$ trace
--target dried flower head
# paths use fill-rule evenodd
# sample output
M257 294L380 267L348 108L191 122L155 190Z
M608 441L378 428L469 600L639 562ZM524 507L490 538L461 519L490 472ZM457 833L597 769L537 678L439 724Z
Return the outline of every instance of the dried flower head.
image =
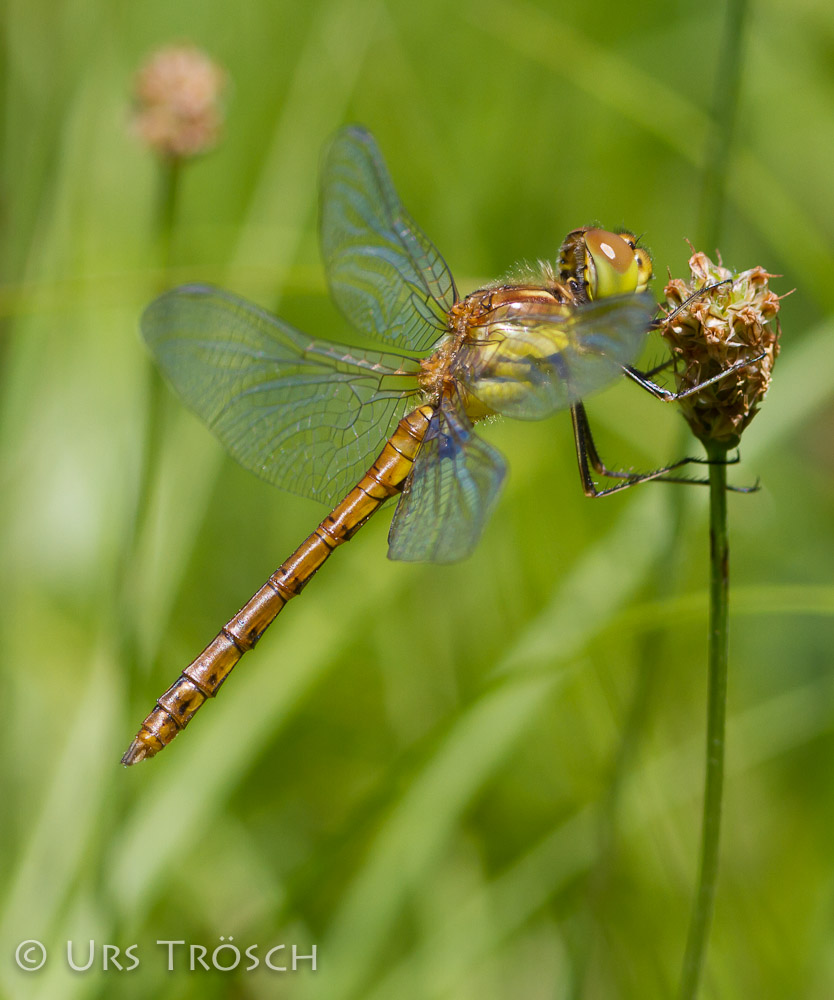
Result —
M681 401L682 412L699 440L718 443L730 448L736 446L743 431L755 415L770 385L772 368L779 351L779 296L768 288L768 279L774 277L759 266L735 275L720 264L715 264L703 253L695 252L690 259L691 280L688 284L680 279L671 279L664 290L670 310L660 332L669 344L675 361L675 374L678 391L685 391L748 359L750 363Z
M160 48L148 59L136 75L134 88L135 104L132 129L148 147L162 157L170 159L185 159L208 151L217 143L222 122L220 101L226 78L225 72L197 47L185 45Z

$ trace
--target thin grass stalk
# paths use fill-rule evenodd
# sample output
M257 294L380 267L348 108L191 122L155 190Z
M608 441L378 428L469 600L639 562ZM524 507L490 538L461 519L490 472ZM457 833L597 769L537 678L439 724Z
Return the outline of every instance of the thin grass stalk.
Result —
M120 646L119 655L133 676L138 665L138 622L135 612L135 595L133 591L138 558L147 529L154 491L159 473L159 459L163 437L165 409L164 387L160 374L146 353L143 361L145 388L145 408L139 447L139 463L135 501L117 574L116 612ZM154 220L154 245L163 280L171 263L183 160L171 157L160 157Z
M663 640L665 627L660 624L663 616L658 616L656 626L645 630L636 648L634 659L638 666L618 745L612 757L607 787L599 805L596 826L596 857L587 879L587 917L583 922L582 947L576 960L577 969L568 994L570 1000L579 1000L589 994L589 982L607 945L605 922L606 908L617 861L618 842L622 817L622 794L635 762L648 726L658 676L657 651ZM654 559L654 573L645 590L644 600L651 602L670 592L677 593L680 575L685 494L684 490L667 490L661 497L670 531L659 546Z
M141 449L139 477L129 550L131 563L146 522L158 464L157 460L161 438L163 406L163 383L158 371L147 354L145 360L146 390L146 412ZM160 262L163 274L167 273L172 260L172 251L182 168L182 161L177 158L161 158L159 162L159 174L156 217L156 236Z
M708 677L708 706L706 752L706 773L698 883L691 916L679 994L680 1000L695 1000L699 992L713 917L719 862L719 850L725 759L725 733L729 638L728 621L729 597L729 552L727 522L727 499L726 446L708 441L710 500L710 587Z
M704 167L700 211L700 245L713 249L719 244L722 229L730 153L733 141L739 100L743 59L742 55L748 0L732 0L727 4L722 46L714 86L712 121Z

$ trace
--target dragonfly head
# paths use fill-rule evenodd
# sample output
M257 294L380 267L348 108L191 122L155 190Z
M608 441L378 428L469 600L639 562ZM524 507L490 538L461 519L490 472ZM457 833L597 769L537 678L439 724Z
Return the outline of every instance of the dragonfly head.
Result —
M568 234L560 251L560 278L572 284L583 295L592 300L614 295L634 293L645 290L652 275L651 257L646 249L637 245L637 238L630 232L613 233L596 227L584 227Z

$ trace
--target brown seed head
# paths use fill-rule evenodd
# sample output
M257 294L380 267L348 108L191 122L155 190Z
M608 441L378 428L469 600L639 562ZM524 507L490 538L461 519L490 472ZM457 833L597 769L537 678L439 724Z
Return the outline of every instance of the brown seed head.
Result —
M750 358L752 362L680 402L682 410L694 433L700 440L718 442L729 448L736 446L743 431L755 415L770 385L772 368L779 351L779 296L768 288L768 279L774 277L759 266L736 275L698 251L690 257L691 282L672 278L664 289L670 312L660 333L669 343L675 362L675 374L678 391L683 391L711 378L740 361ZM677 313L670 314L700 289L705 289ZM728 279L727 283L710 287Z
M134 88L135 106L132 123L133 130L148 147L162 157L170 159L185 159L208 151L217 143L222 122L220 101L226 78L225 72L198 48L186 45L161 48L151 55L136 75Z

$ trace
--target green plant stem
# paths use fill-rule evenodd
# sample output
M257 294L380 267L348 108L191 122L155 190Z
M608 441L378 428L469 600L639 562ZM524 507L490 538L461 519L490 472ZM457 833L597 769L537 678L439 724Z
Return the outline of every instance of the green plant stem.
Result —
M701 980L713 915L718 871L720 829L724 772L726 704L729 633L728 627L729 553L727 525L726 448L708 442L710 497L710 590L708 680L708 703L705 788L698 883L691 916L679 995L680 1000L696 1000Z
M160 262L164 270L170 266L172 258L172 248L182 168L182 160L174 158L160 159L159 170L157 209L157 237L159 241Z

